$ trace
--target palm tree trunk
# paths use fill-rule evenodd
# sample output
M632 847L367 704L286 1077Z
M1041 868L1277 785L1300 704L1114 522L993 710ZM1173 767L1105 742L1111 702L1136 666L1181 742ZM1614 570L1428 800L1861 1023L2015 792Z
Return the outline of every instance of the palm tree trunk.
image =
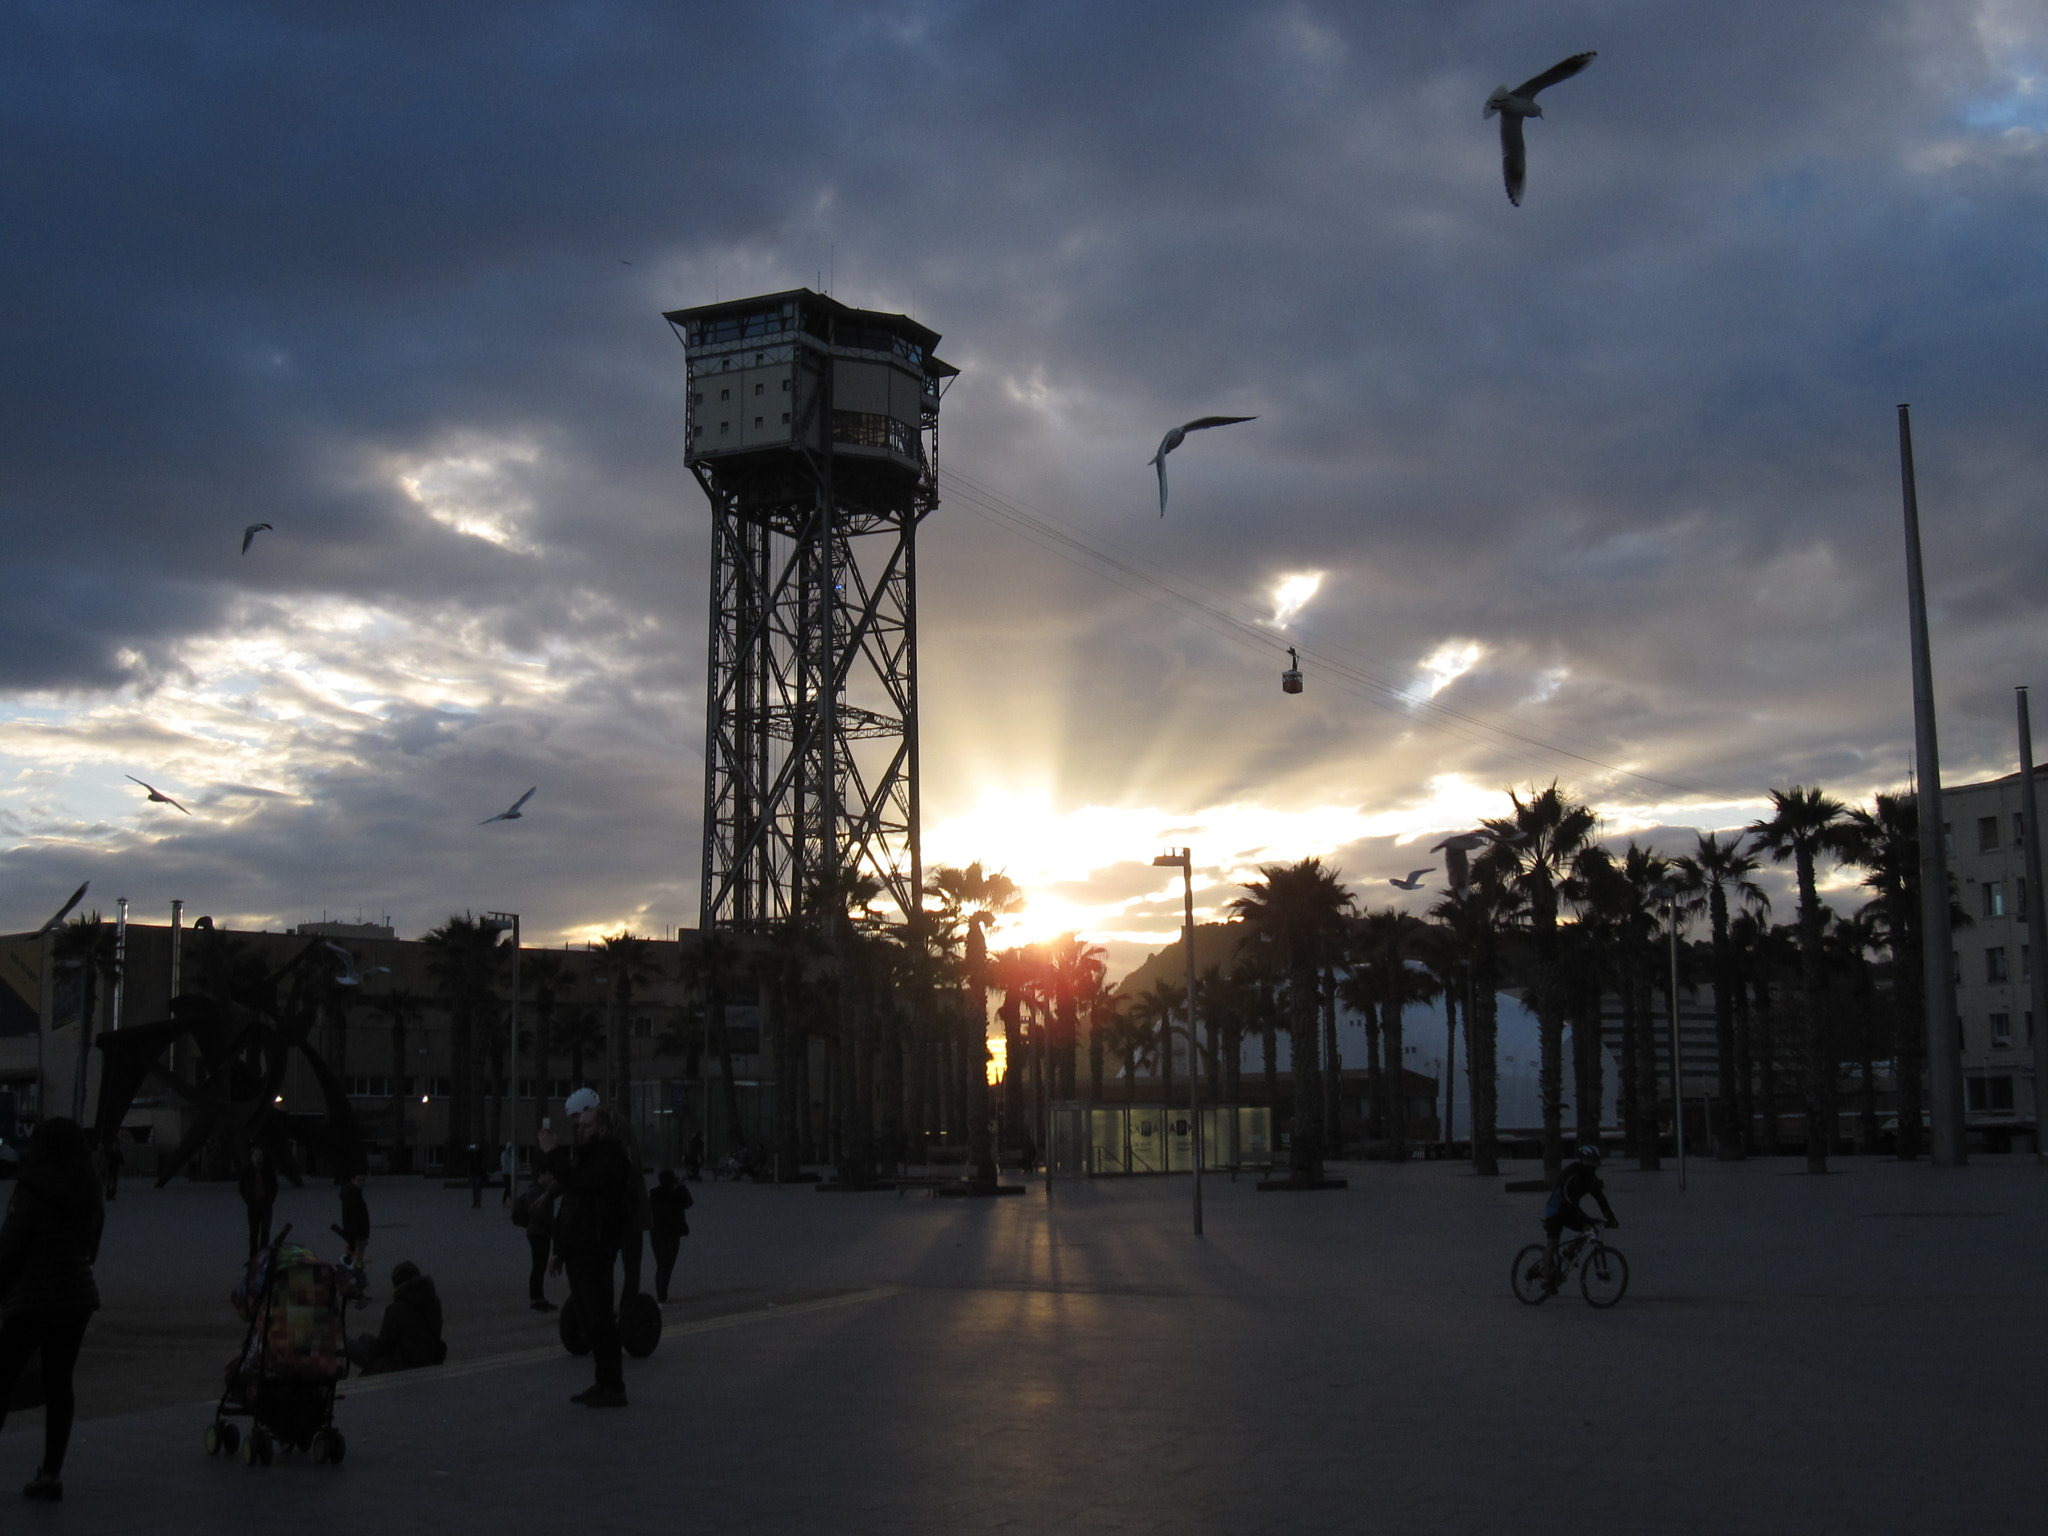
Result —
M1294 1179L1304 1184L1321 1180L1324 1145L1321 1118L1321 1087L1316 970L1310 965L1296 965L1288 981L1291 1034L1291 1073L1293 1080L1293 1122L1290 1165Z
M1619 1057L1619 1117L1624 1140L1623 1156L1635 1157L1639 1150L1640 1108L1639 1104L1640 1082L1638 1062L1640 1020L1637 1008L1634 945L1624 937L1618 974L1622 1034Z
M1370 1140L1381 1141L1387 1137L1386 1076L1382 1064L1383 1050L1382 1007L1369 1002L1362 1011L1367 1034L1367 1090L1366 1097L1368 1112L1365 1133Z
M1472 1156L1475 1174L1491 1177L1499 1174L1497 1139L1497 975L1490 945L1482 947L1468 971L1467 1026L1467 1062L1472 1101Z
M1321 976L1321 1016L1325 1068L1324 1121L1330 1156L1341 1155L1343 1139L1342 1090L1342 1062L1338 1041L1336 984L1333 971L1326 967Z
M1598 1144L1601 1130L1601 1112L1604 1095L1604 1073L1601 1053L1604 1045L1603 1021L1601 1017L1602 991L1596 979L1587 978L1578 989L1576 1014L1572 1026L1575 1089L1576 1137L1579 1145Z
M1832 1131L1831 1119L1832 1049L1823 993L1824 975L1821 948L1822 914L1814 877L1814 862L1812 853L1802 848L1796 858L1801 902L1800 917L1801 990L1806 1029L1806 1059L1803 1080L1806 1115L1806 1161L1809 1174L1825 1174Z
M1733 989L1734 967L1728 932L1727 898L1723 889L1717 882L1710 890L1710 912L1714 974L1717 1073L1716 1123L1714 1131L1717 1161L1735 1161L1744 1157L1744 1139L1736 1122L1739 1101Z
M1406 975L1397 955L1393 988L1383 1005L1382 1037L1386 1058L1387 1101L1387 1133L1390 1158L1397 1162L1405 1161L1408 1155L1404 1009L1400 988Z
M1737 1116L1738 1142L1745 1156L1754 1155L1756 1150L1754 1070L1755 1060L1752 1020L1747 986L1738 970L1731 973L1731 985L1734 992L1733 1007L1738 1099Z
M1537 955L1535 1000L1539 1026L1539 1090L1543 1127L1543 1151L1545 1176L1553 1181L1562 1175L1563 1145L1561 1116L1563 1027L1562 1000L1559 994L1555 900L1553 895L1547 900L1539 899L1535 905L1534 920Z
M1659 1074L1657 1070L1657 1028L1653 1002L1654 992L1649 973L1659 968L1653 964L1651 946L1646 944L1641 953L1642 963L1637 972L1638 1000L1638 1042L1639 1054L1637 1072L1638 1117L1635 1135L1637 1163L1639 1171L1657 1171L1661 1169L1661 1137L1659 1115Z
M1759 1111L1763 1124L1763 1150L1766 1155L1777 1156L1782 1154L1782 1132L1777 1074L1778 1052L1770 982L1760 975L1755 984L1757 1008L1757 1044L1760 1098Z

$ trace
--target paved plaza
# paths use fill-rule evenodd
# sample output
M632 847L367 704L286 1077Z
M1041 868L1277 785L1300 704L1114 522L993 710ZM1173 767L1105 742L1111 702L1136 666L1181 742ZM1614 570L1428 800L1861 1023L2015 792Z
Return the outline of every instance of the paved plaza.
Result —
M629 1410L597 1413L568 1404L590 1370L554 1345L553 1320L524 1309L524 1241L496 1203L415 1179L372 1182L374 1276L411 1257L437 1279L447 1308L448 1366L351 1384L338 1412L350 1453L338 1470L294 1460L255 1470L201 1453L211 1395L241 1332L226 1303L242 1244L242 1214L231 1186L127 1187L112 1209L100 1272L106 1299L81 1362L81 1413L61 1507L17 1502L39 1446L40 1414L17 1414L0 1440L0 1503L7 1532L359 1531L966 1532L2037 1532L2045 1526L2040 1488L2048 1169L1996 1157L1955 1172L1852 1158L1823 1180L1787 1160L1714 1167L1610 1177L1634 1280L1619 1308L1597 1313L1571 1292L1533 1310L1509 1295L1509 1257L1536 1234L1541 1196L1506 1192L1533 1164L1481 1181L1454 1164L1342 1165L1350 1190L1300 1196L1210 1180L1206 1238L1189 1235L1187 1179L1098 1182L981 1203L702 1184L658 1354L628 1365ZM327 1185L283 1194L279 1213L333 1249L334 1192Z

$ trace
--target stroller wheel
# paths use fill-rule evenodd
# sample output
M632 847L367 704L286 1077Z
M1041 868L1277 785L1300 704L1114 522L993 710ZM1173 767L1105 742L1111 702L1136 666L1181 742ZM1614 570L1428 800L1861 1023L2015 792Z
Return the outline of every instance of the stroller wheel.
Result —
M237 1452L241 1442L240 1431L235 1423L223 1421L217 1427L220 1450L221 1454L232 1456Z
M332 1462L337 1465L345 1459L346 1449L346 1441L342 1432L337 1429L330 1429Z
M206 1454L210 1457L219 1455L223 1449L220 1424L209 1424L204 1431L204 1443Z

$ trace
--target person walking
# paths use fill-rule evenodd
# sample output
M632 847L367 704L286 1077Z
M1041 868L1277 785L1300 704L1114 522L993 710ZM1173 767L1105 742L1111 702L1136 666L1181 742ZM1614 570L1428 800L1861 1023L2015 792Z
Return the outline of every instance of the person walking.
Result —
M254 1145L247 1154L239 1178L239 1190L246 1209L248 1224L248 1256L252 1261L259 1250L269 1245L273 1210L278 1191L278 1180L275 1168L262 1145Z
M685 1154L685 1176L689 1182L702 1182L702 1170L706 1155L706 1143L704 1134L700 1131L692 1134L688 1141Z
M472 1209L481 1209L481 1193L485 1178L484 1156L478 1144L472 1141L467 1147L467 1169L472 1199Z
M0 1234L0 1425L17 1378L30 1356L40 1351L45 1398L44 1457L23 1492L26 1498L55 1501L63 1497L61 1474L76 1409L73 1373L87 1325L100 1300L93 1271L104 1227L104 1202L85 1133L73 1120L60 1118L43 1121L29 1139Z
M544 1128L537 1137L548 1175L563 1192L556 1228L557 1265L567 1269L571 1304L579 1309L593 1356L596 1378L593 1386L571 1400L593 1408L628 1406L623 1380L622 1349L614 1303L614 1271L631 1216L630 1184L640 1181L596 1093L586 1086L571 1094L565 1106L574 1123L574 1146L561 1146L552 1128Z
M655 1294L658 1302L665 1303L679 1251L680 1242L689 1232L686 1212L695 1202L686 1184L678 1181L674 1170L665 1168L658 1173L656 1187L649 1195L652 1224L650 1240L655 1262Z
M544 1313L557 1309L545 1295L545 1281L553 1242L557 1227L557 1211L561 1191L552 1179L543 1174L527 1195L527 1220L526 1233L530 1251L529 1300L531 1310Z
M512 1202L516 1171L516 1155L513 1142L507 1140L502 1147L499 1162L499 1170L503 1180L502 1187L501 1207L509 1207Z

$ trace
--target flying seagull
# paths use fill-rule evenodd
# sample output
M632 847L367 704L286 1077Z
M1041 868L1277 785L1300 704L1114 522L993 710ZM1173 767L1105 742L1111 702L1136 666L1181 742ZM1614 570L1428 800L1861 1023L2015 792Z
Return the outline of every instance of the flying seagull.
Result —
M259 522L247 526L244 531L241 547L241 554L246 555L256 534L261 531L273 531L273 525L267 522Z
M1411 871L1405 878L1389 879L1389 885L1412 892L1420 887L1422 877L1433 872L1434 866Z
M146 789L148 801L172 805L189 816L191 812L173 798L163 793L147 783L131 775L124 776Z
M1183 443L1187 433L1258 419L1250 416L1206 416L1188 422L1169 431L1163 439L1154 458L1148 462L1157 467L1160 495L1160 514L1163 519L1166 507L1168 490L1165 457Z
M342 974L334 978L335 985L354 986L360 985L365 975L388 973L389 968L382 966L370 967L359 973L353 956L345 949L331 942L323 941L325 947L341 960Z
M1517 208L1521 205L1526 173L1526 156L1522 123L1525 117L1543 117L1542 108L1534 98L1544 89L1579 73L1597 57L1596 52L1589 51L1571 56L1511 90L1505 85L1497 87L1486 101L1483 117L1490 118L1499 113L1504 175L1508 198Z
M1511 846L1527 841L1527 834L1518 832L1502 834L1483 828L1451 836L1430 849L1445 852L1447 869L1454 892L1462 894L1469 883L1469 854L1473 851L1493 844Z
M50 919L38 929L33 937L39 939L58 927L66 916L75 908L85 895L89 887L89 881L82 883Z
M531 788L520 797L505 811L483 821L478 825L487 825L493 822L522 819L522 808L533 796L537 791L537 786Z

